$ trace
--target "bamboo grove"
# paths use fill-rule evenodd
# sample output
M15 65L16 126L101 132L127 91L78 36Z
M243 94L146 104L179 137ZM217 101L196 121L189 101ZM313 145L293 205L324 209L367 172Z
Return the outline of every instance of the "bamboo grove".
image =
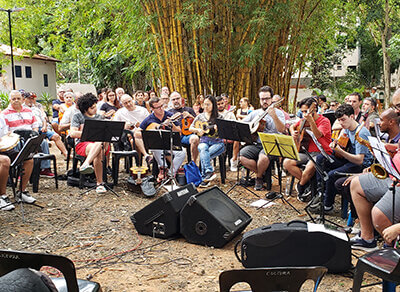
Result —
M153 72L153 77L159 77L162 84L179 91L192 102L197 94L216 94L227 93L234 98L234 104L242 97L249 97L254 104L260 86L268 84L274 88L275 92L283 96L288 96L291 77L306 61L313 52L317 50L328 31L325 25L331 15L332 5L316 0L262 0L258 1L222 0L207 1L203 0L172 0L147 0L141 2L144 13L148 20L156 51L159 68L159 72Z

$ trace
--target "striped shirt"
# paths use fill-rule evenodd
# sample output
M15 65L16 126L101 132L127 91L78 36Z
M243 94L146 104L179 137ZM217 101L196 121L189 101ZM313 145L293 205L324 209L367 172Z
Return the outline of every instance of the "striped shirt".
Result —
M8 108L4 110L1 114L3 116L6 123L9 128L10 131L12 132L16 130L30 130L37 129L38 127L38 123L31 109L24 107L19 112L15 110L10 106Z

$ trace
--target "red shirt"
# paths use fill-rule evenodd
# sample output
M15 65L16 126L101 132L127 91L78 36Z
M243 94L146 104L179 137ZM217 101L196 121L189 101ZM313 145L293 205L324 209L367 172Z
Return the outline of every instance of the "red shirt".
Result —
M329 119L323 116L324 115L319 115L319 116L315 122L318 129L322 134L322 135L318 140L322 147L328 155L332 154L332 150L329 146L332 140L331 137L331 125ZM311 140L308 147L308 152L320 152L318 148L312 139ZM300 120L296 123L295 127L299 127L301 120Z

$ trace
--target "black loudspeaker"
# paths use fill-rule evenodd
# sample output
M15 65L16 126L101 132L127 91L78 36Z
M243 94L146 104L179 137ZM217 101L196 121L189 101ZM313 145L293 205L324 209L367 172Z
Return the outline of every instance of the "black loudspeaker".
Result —
M235 247L236 256L246 268L270 267L320 266L326 266L330 272L347 272L351 267L351 247L347 235L343 232L328 230L322 225L309 223L301 221L294 221L287 223L276 223L249 231L244 234L242 239ZM238 255L237 247L241 243L241 260Z
M180 216L180 225L181 233L185 238L189 242L202 245L213 246L218 248L223 246L243 230L251 222L252 218L240 207L222 191L215 186L207 190L192 196L187 202L181 211Z
M141 234L148 235L160 238L167 238L175 236L179 233L179 213L182 208L190 197L191 196L198 193L194 185L193 184L189 184L178 189L165 194L142 209L131 216L131 220L137 231Z

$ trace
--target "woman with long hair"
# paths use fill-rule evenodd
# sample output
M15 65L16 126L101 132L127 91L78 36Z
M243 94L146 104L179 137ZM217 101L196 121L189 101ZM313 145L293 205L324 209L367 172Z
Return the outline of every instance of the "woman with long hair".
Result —
M120 107L120 105L115 92L110 89L106 91L106 101L101 107L99 113L102 116L107 119L111 119L112 117L115 113Z
M204 96L200 94L196 97L196 100L192 107L196 114L197 116L200 112L201 114L203 111Z
M216 118L223 118L218 113L217 103L215 97L208 95L204 100L203 106L204 112L196 116L190 127L190 131L200 136L200 143L198 147L201 167L201 172L203 181L200 185L200 187L208 187L210 183L216 176L214 169L211 163L214 158L222 154L225 150L225 146L223 141L218 135L216 124Z

